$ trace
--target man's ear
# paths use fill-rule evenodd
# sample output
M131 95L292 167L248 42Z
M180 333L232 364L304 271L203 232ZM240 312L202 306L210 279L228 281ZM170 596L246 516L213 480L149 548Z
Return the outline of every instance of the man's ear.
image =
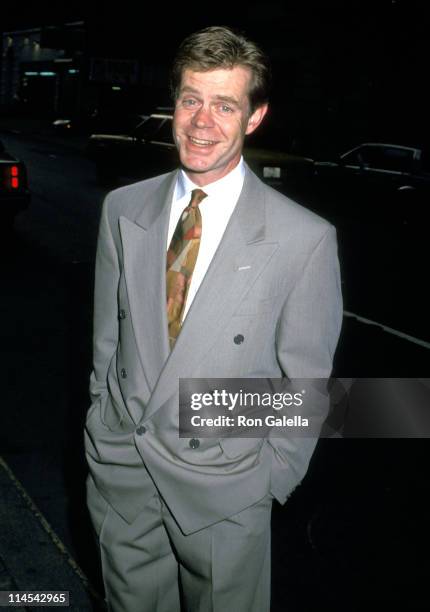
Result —
M250 134L259 126L267 112L268 108L268 104L267 103L258 107L252 114L249 118L245 134Z

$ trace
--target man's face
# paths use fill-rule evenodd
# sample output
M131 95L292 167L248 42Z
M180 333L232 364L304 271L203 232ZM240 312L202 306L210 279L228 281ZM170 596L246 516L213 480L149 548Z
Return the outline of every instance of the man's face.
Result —
M236 66L231 69L219 69L203 72L198 72L188 69L184 70L175 109L173 123L173 133L175 142L178 149L181 163L191 180L200 187L222 178L236 166L241 156L245 135L253 132L262 120L267 110L267 105L261 106L250 115L250 110L248 94L251 77L251 72L247 67Z

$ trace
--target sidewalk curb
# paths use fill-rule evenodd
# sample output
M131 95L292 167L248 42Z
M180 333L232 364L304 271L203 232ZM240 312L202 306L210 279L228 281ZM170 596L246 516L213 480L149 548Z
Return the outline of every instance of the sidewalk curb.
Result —
M69 591L70 599L70 610L78 612L93 611L93 606L91 602L95 600L100 604L101 598L93 588L80 568L10 469L4 460L0 457L0 569L5 568L0 573L3 584L15 586L17 590L42 590Z

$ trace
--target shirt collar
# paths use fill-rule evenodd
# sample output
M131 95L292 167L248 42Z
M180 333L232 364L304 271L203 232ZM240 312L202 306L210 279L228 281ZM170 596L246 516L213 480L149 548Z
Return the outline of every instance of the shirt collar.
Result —
M242 186L245 174L245 167L243 157L241 157L239 162L235 168L222 178L207 185L202 188L192 182L187 175L184 170L181 169L178 175L174 200L175 201L179 200L194 189L202 189L209 196L216 196L234 189L239 184Z

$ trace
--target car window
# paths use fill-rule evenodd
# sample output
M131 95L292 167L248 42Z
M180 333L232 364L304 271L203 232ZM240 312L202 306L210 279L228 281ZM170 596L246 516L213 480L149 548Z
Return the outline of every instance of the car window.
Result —
M134 130L138 124L142 122L142 116L138 115L129 115L104 113L96 116L94 120L96 131L100 133L114 134L128 134Z
M369 147L361 147L358 149L356 149L347 154L343 155L342 158L343 162L347 165L358 166L366 163L366 151Z
M137 137L146 140L151 140L159 129L162 122L162 119L154 117L150 117L143 123L137 128L135 133Z
M172 120L168 118L158 117L150 117L136 129L135 134L137 138L140 138L146 141L151 141L167 143L173 143L172 130Z
M172 125L172 121L169 119L165 119L159 128L152 137L151 140L164 143L173 144Z
M413 159L414 151L395 147L368 147L365 152L364 161L369 167L377 169L383 169L391 171L404 172L411 172L413 167Z

